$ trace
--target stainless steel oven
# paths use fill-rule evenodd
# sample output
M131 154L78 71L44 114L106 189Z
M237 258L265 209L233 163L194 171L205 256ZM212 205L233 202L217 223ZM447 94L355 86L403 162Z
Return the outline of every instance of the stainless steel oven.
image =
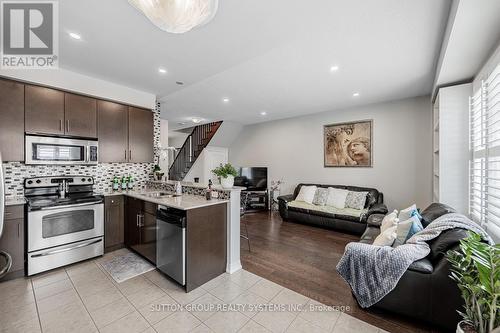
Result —
M104 207L103 203L93 204L84 204L86 203L64 206L54 207L28 212L29 229L28 230L28 252L35 251L77 241L103 236L104 232Z
M98 163L98 140L77 139L39 136L33 135L25 135L25 164L58 164L62 165L81 164L86 165Z
M28 201L27 210L27 272L28 276L76 262L102 255L104 250L104 201L103 196L92 192L94 182L92 177L83 176L63 176L30 178L25 180L25 195Z
M103 254L104 220L104 203L93 203L75 204L66 206L50 207L28 212L28 276L77 261L97 256Z

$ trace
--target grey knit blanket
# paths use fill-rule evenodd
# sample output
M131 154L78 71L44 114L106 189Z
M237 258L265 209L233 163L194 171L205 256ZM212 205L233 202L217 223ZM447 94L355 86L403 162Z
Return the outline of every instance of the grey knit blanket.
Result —
M374 305L395 288L400 278L413 262L426 257L431 252L427 242L439 236L444 230L459 228L470 230L479 234L492 245L492 240L480 226L462 214L450 213L437 218L423 230L412 236L406 243L395 248L387 246L377 246L361 243L347 243L344 254L336 267L337 271L350 286L360 306L364 308Z

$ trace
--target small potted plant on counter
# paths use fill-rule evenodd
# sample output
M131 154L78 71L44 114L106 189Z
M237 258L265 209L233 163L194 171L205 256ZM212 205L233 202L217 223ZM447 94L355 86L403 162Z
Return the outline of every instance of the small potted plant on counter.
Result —
M468 237L460 241L460 250L456 251L448 251L447 258L451 265L451 277L457 284L465 303L464 308L465 312L459 312L463 320L457 324L457 333L467 333L471 332L480 333L494 332L492 331L500 326L500 245L490 245L481 241L481 236L471 232Z
M226 163L224 166L221 162L220 166L211 171L213 172L212 173L219 177L221 184L222 188L228 189L232 188L234 184L234 177L238 175L238 173L234 167L229 163Z
M153 171L154 179L160 181L162 180L164 174L165 173L161 172L161 169L159 165L155 165Z

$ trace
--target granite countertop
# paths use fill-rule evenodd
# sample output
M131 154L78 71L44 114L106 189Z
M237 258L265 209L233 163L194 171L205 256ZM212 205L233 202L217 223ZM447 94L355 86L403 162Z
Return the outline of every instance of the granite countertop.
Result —
M151 197L146 194L151 193L159 192L158 190L154 190L136 191L132 190L130 191L109 191L98 193L105 196L109 196L124 195L136 198L145 201L151 202L156 204L179 209L186 210L204 207L213 205L218 204L228 203L230 201L221 199L216 199L206 200L204 197L187 194L177 197L164 198L158 197Z
M6 197L5 200L5 205L7 206L24 205L26 202L25 198L22 196L16 196L14 197Z
M224 188L219 184L213 184L212 189L219 191L230 191L245 190L246 188L247 187L233 186L232 188L228 189ZM181 181L181 185L184 186L195 188L200 188L204 189L208 186L203 184L198 183ZM150 183L161 184L165 184L174 185L178 182L176 181L169 180L165 181L149 181Z

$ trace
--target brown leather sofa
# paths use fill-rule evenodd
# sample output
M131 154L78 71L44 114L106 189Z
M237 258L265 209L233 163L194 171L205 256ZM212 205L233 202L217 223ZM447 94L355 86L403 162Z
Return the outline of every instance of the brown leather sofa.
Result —
M387 214L387 208L383 203L383 194L376 189L360 187L340 185L306 184L300 183L296 187L293 194L278 197L279 211L283 220L288 221L314 225L360 235L366 230L366 222L369 216L373 214ZM368 192L367 199L365 205L367 212L360 218L352 216L335 214L295 207L288 206L288 203L294 200L297 196L302 186L310 186L312 185L324 188L332 187L351 191Z

